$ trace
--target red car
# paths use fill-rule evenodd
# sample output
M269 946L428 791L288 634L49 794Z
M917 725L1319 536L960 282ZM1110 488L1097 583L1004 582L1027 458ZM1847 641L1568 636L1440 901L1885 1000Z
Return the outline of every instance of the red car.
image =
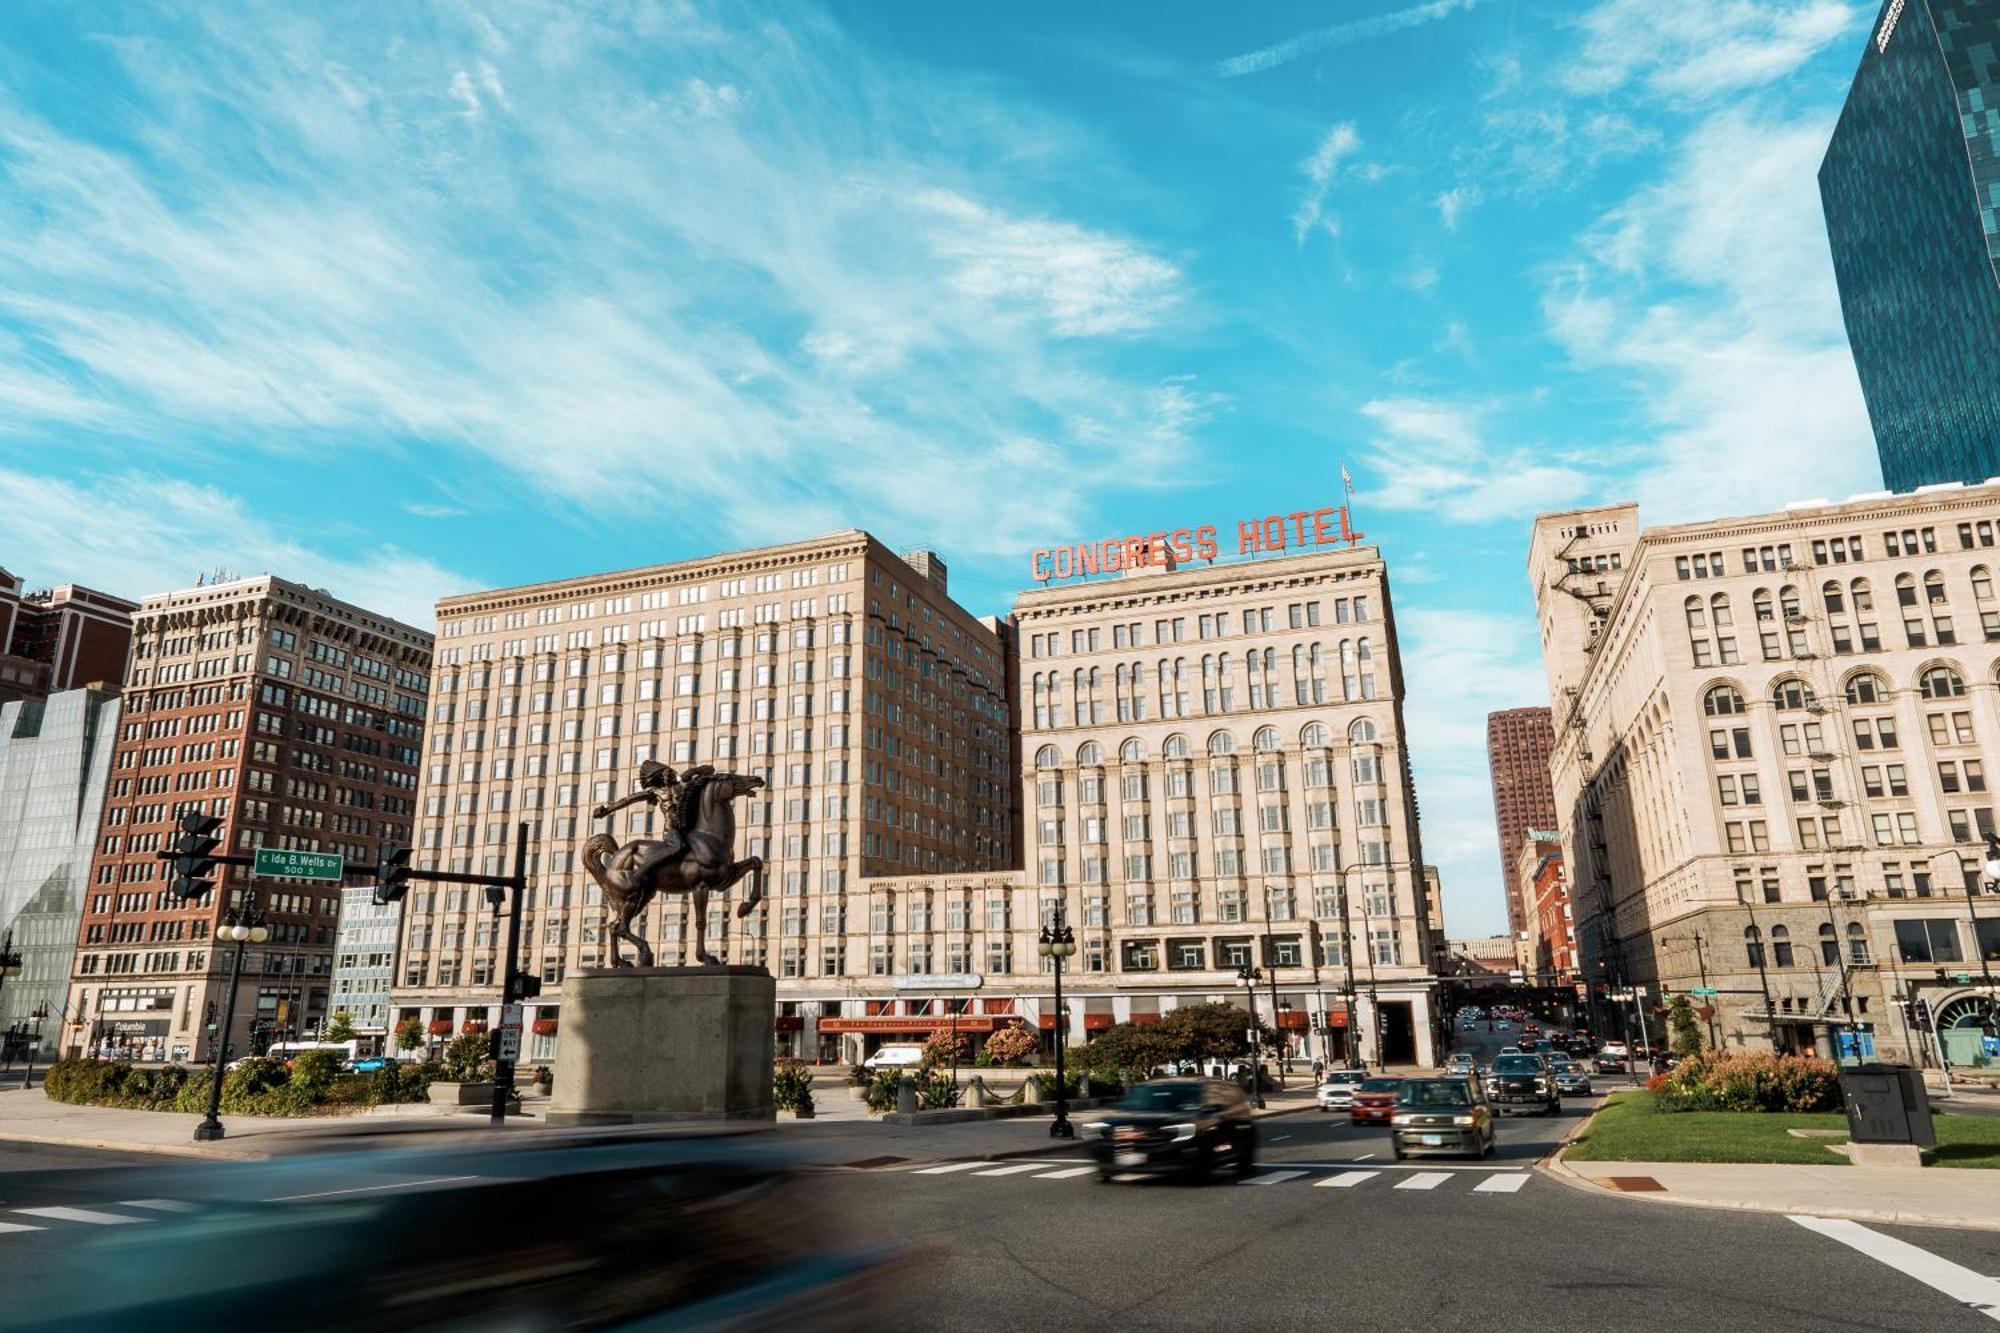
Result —
M1401 1078L1369 1078L1355 1091L1351 1111L1351 1123L1356 1124L1392 1124L1397 1097L1402 1084Z

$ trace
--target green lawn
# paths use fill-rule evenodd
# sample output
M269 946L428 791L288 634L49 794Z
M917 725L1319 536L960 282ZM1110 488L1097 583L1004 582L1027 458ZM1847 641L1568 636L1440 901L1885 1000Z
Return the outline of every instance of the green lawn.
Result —
M1956 1115L1934 1117L1937 1145L1928 1152L1932 1164L1939 1166L2000 1169L2000 1117Z
M1793 1137L1786 1132L1793 1128L1846 1130L1844 1114L1779 1114L1712 1112L1666 1113L1656 1109L1654 1095L1640 1091L1612 1097L1593 1119L1587 1131L1567 1149L1566 1160L1802 1164L1836 1166L1848 1165L1844 1157L1828 1150L1821 1141Z

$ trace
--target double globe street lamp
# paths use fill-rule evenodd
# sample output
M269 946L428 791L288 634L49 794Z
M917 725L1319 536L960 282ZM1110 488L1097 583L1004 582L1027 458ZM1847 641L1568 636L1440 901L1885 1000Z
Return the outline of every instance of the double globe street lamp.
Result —
M195 1130L194 1139L198 1142L221 1140L226 1132L218 1117L236 1000L247 943L264 943L271 934L253 895L243 907L229 912L215 938L235 943L229 986L225 994L221 1024L214 1038L214 1067L206 1115Z
M1066 1042L1065 1013L1062 996L1062 978L1065 961L1075 954L1077 945L1058 905L1051 925L1044 926L1040 932L1037 948L1038 953L1052 962L1054 975L1056 1107L1050 1133L1053 1138L1073 1139L1076 1133L1069 1122L1064 1059Z

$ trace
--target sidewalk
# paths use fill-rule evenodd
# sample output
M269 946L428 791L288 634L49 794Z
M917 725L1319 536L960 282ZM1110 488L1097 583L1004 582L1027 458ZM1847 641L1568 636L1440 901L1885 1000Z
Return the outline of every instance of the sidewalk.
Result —
M1567 1162L1560 1151L1544 1165L1548 1175L1577 1189L1603 1191L1650 1202L1906 1224L1934 1225L2000 1231L2000 1195L1987 1171L1938 1168L1898 1169L1846 1166L1615 1162Z

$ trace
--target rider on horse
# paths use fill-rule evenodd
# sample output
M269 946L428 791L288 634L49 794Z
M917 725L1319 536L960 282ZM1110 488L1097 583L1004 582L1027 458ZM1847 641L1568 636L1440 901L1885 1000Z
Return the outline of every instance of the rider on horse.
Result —
M641 869L646 871L677 858L685 849L685 837L691 827L694 803L692 798L715 771L711 765L697 765L678 774L666 764L647 759L640 766L640 790L614 802L596 807L591 814L594 819L604 819L624 807L643 802L665 809L666 825L658 844Z

